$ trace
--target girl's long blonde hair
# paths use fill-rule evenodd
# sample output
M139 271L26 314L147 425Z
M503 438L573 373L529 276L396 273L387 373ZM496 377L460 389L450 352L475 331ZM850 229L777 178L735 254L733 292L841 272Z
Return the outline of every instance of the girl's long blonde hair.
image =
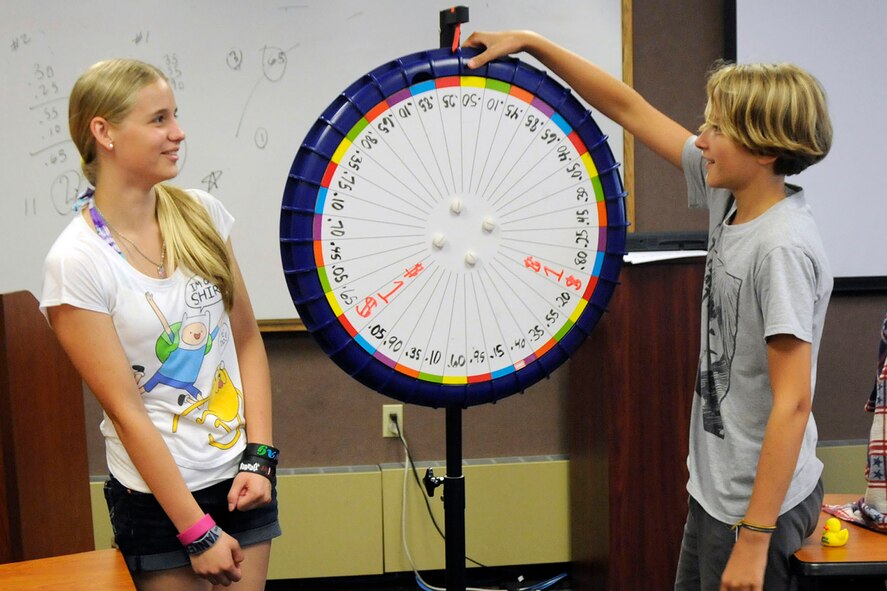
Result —
M96 140L90 128L91 121L96 117L101 117L115 125L120 124L136 104L138 92L159 79L168 81L161 70L149 64L133 59L113 59L100 62L89 68L75 83L69 99L69 126L71 136L81 156L81 168L86 179L95 187L100 162L97 156ZM231 311L234 295L234 280L233 261L225 243L205 208L185 191L168 184L155 185L157 219L166 244L166 257L170 267L183 266L217 286L221 293L226 311Z

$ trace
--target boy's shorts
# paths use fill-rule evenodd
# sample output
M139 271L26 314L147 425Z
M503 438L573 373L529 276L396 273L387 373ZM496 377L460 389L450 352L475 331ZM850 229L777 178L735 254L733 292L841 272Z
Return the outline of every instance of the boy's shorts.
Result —
M124 557L129 570L134 573L172 569L191 565L189 555L176 536L177 530L153 495L130 490L112 477L103 487L116 543ZM210 514L221 529L236 539L242 547L270 540L281 535L278 519L276 482L272 482L272 501L267 505L243 512L236 510L229 513L227 497L234 479L230 479L192 493L203 511Z
M736 533L731 524L725 524L708 515L695 499L690 497L688 515L682 542L675 587L675 591L706 591L719 589L721 576L731 554L736 538ZM805 539L815 531L820 513L823 496L823 484L820 480L812 493L799 504L778 518L776 532L772 534L765 573L764 588L768 591L794 591L800 586L790 567L790 558L802 545Z

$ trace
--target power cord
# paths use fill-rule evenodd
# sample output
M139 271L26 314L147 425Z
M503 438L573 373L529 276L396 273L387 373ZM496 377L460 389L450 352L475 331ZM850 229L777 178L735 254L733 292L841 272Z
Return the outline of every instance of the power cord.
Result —
M402 511L401 528L403 548L406 556L415 576L417 584L425 591L448 591L444 588L432 586L422 579L409 551L406 526L407 506L407 483L409 479L408 475L411 469L416 484L425 503L428 514L435 528L442 539L446 539L443 531L436 520L409 449L408 443L400 429L396 415L390 415L392 427L403 447L405 455L402 496ZM552 586L567 577L567 572L556 576L536 584L517 589L517 591L542 591ZM480 567L488 567L466 555L465 559ZM499 591L490 589L466 587L466 591ZM518 582L523 582L523 577L518 577Z
M396 415L391 415L392 427L403 446L405 451L405 457L411 468L416 483L422 493L422 497L425 503L428 514L434 526L441 538L445 540L445 535L442 529L438 523L431 507L428 497L424 492L420 478L417 469L410 453L408 445L404 436L400 430ZM466 556L466 559L479 566L486 566L482 564Z

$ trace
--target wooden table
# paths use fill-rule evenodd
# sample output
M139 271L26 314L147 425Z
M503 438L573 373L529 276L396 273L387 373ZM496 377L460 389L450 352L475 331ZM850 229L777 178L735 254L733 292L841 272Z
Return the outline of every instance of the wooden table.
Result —
M0 588L4 591L18 591L38 589L43 591L136 591L122 555L115 549L108 549L19 562L0 564Z
M821 544L820 540L825 521L833 515L821 512L816 531L805 542L792 558L792 568L801 579L807 589L821 589L840 581L846 584L848 578L857 582L887 580L887 535L843 521L842 525L850 531L848 542L842 547L828 547ZM842 505L858 500L862 494L825 494L824 503L834 505Z

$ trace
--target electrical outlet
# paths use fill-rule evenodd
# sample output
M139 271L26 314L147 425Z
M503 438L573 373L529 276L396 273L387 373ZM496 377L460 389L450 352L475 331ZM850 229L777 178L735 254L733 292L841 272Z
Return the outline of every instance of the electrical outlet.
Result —
M403 404L384 404L382 411L382 434L384 438L398 437L398 432L394 428L391 417L396 415L397 427L402 434L404 428L403 417Z

